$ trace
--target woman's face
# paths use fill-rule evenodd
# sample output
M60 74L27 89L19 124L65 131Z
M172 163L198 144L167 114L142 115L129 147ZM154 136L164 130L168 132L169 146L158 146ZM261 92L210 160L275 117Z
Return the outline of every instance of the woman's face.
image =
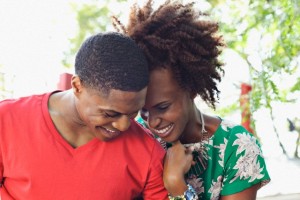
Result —
M141 113L142 118L145 120L152 132L156 135L160 137L167 142L173 142L179 139L182 133L187 129L187 125L189 121L191 113L193 109L193 99L188 91L183 90L178 84L169 69L155 69L150 74L150 81L148 87L145 105L142 110Z

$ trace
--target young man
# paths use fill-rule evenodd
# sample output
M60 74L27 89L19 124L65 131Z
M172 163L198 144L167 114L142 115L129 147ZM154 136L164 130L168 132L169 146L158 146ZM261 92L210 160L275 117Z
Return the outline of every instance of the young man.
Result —
M0 175L2 180L1 195L2 200L10 199L47 200L63 200L76 199L80 200L133 199L140 197L147 199L167 199L167 193L163 186L162 175L164 151L154 138L135 122L134 118L144 104L149 77L146 59L140 50L132 40L125 36L117 33L106 33L95 35L87 39L81 47L76 57L75 66L75 74L72 78L72 89L65 91L56 91L45 94L7 100L0 102Z

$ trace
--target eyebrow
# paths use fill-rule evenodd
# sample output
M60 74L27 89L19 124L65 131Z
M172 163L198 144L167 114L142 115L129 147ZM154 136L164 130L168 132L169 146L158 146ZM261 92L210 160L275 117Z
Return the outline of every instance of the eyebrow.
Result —
M119 115L119 114L122 115L127 115L128 116L136 113L140 111L138 110L136 111L128 114L122 113L112 110L103 110L107 112L112 112Z

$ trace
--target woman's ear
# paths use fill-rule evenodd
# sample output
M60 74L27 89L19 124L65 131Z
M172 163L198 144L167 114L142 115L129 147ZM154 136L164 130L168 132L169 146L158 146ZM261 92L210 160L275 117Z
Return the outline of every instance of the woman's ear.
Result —
M71 84L74 94L77 94L81 92L83 86L82 85L81 78L80 80L79 76L75 75L73 77L72 75Z

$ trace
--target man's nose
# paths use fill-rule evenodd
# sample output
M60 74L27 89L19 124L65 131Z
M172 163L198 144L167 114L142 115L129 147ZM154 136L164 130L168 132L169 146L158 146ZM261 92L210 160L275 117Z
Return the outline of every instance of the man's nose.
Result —
M127 116L127 115L124 115L120 116L117 120L112 123L112 126L120 131L125 131L129 128L130 124L130 117Z

